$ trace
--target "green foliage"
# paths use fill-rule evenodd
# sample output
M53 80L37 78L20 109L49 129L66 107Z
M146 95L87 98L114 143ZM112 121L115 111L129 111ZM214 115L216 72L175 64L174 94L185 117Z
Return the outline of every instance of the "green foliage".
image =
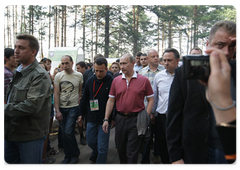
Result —
M83 41L83 35L82 31L84 23L86 28L85 33L86 38L85 43L85 52L90 53L97 48L97 51L103 54L108 49L109 57L119 57L126 52L134 54L137 51L145 50L151 48L155 48L159 41L163 40L165 44L171 45L175 42L179 42L180 35L184 36L188 44L195 40L197 44L199 39L207 40L210 29L215 22L221 20L231 20L236 22L236 10L235 6L223 5L161 5L143 6L137 5L133 6L119 5L111 5L109 13L109 35L105 35L105 18L106 6L102 5L86 6L85 20L83 20L83 6L79 5L77 6L67 6L67 25L68 29L72 29L76 25L78 29L77 45L82 47ZM30 5L25 7L26 11L24 18L26 19L25 27L27 32L31 31L35 34L41 35L42 39L48 39L48 17L52 18L51 23L53 28L53 23L54 13L57 13L57 17L61 19L62 15L62 6L58 6L57 11L55 11L53 6ZM12 11L5 8L4 18L12 18ZM105 44L105 39L109 36L109 48L104 50ZM75 12L77 8L77 21L74 20ZM6 25L5 30L9 29L10 27ZM67 36L74 33L67 32ZM50 14L48 7L52 8ZM17 26L24 25L25 24L21 23ZM53 36L53 29L51 33Z

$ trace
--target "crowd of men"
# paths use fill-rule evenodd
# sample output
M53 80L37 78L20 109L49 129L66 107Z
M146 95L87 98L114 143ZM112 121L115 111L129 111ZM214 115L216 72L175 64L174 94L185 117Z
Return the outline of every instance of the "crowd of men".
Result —
M110 127L115 127L115 142L121 164L133 164L138 163L138 157L141 150L142 155L141 164L150 164L150 152L152 145L154 149L154 162L166 164L175 163L208 164L223 164L228 163L226 157L226 149L223 145L215 126L216 123L212 106L205 94L205 86L197 80L188 80L183 78L183 66L179 67L180 54L175 48L168 48L164 51L162 57L155 49L150 49L146 54L139 52L134 56L130 54L125 54L117 61L113 63L109 72L107 60L100 54L94 57L93 67L88 69L85 62L76 63L77 70L73 70L73 60L71 56L65 54L61 59L61 66L55 69L53 76L49 73L51 66L51 59L44 59L39 64L36 58L39 48L38 40L33 35L18 35L15 44L15 50L6 47L4 57L4 98L4 130L4 158L7 163L20 163L27 164L54 163L54 159L49 158L46 154L50 147L49 136L54 115L59 123L59 129L58 138L59 146L63 147L65 157L61 164L76 164L81 153L76 141L75 132L76 120L78 124L81 144L87 144L92 150L90 160L98 164L105 164L107 160ZM236 51L236 24L231 21L220 21L215 23L210 32L206 47L210 56L219 53L223 53L231 64L232 69L230 89L232 101L236 101L236 61L230 61ZM150 117L151 123L149 127L151 131L150 137L144 140L139 134L139 114L146 114ZM200 48L195 47L189 53L193 55L198 55L203 53ZM86 126L86 141L83 133L84 123ZM228 107L228 102L225 110L229 110L236 106ZM57 151L49 149L55 154ZM159 64L161 58L163 65Z

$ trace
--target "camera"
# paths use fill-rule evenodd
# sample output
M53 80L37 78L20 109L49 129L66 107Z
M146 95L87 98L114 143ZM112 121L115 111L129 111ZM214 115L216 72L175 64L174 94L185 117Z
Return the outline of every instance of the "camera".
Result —
M210 70L209 55L186 55L188 56L183 56L183 77L186 79L199 79L204 81L207 82L210 74Z

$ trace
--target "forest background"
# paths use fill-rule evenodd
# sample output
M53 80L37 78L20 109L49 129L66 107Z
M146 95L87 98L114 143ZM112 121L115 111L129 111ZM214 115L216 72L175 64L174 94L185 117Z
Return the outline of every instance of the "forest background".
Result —
M236 7L229 5L42 5L9 5L4 8L4 47L14 48L14 43L16 39L16 35L24 33L31 34L38 38L40 45L40 50L37 57L40 59L48 54L48 49L52 47L80 47L80 51L85 57L92 60L93 56L99 53L103 54L107 58L119 58L125 53L135 54L139 51L146 52L152 48L156 49L161 55L164 50L169 47L175 48L183 55L187 54L191 48L197 46L204 49L210 29L214 23L220 20L231 20L236 22Z

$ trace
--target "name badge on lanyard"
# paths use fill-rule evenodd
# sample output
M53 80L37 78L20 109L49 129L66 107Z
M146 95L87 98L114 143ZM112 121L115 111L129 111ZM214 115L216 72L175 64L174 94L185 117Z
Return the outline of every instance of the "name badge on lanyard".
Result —
M95 95L93 96L93 100L90 100L90 109L91 111L95 111L99 110L99 104L98 99L95 99L95 98L100 90L103 84L103 82L102 82ZM95 92L95 82L94 80L93 89L93 95Z
M99 110L99 108L98 99L94 99L96 100L90 100L90 107L91 111L95 111Z

